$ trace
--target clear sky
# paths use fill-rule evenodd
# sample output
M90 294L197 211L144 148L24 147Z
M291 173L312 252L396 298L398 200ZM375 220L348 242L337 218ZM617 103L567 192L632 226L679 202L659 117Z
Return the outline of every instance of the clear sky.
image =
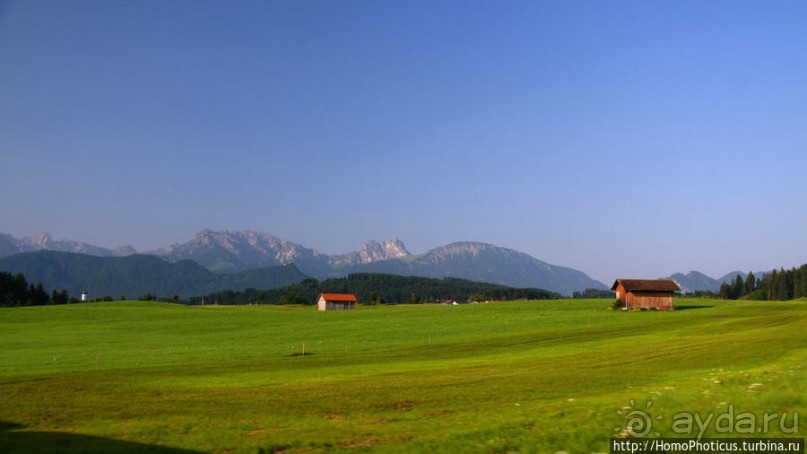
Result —
M577 268L608 284L616 277L659 277L695 269L717 277L733 270L761 270L807 263L807 1L770 1L537 1L366 1L34 0L0 2L0 231L19 237L42 232L109 247L130 244L142 251L190 239L198 230L261 230L329 254L357 250L365 240L398 237L416 254L457 240L481 241L515 249L551 263Z

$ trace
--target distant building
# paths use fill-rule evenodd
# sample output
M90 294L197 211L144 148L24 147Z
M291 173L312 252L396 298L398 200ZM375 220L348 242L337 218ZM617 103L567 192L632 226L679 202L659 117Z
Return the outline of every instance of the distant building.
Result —
M620 303L621 307L626 310L633 309L646 309L669 310L673 308L673 293L681 290L676 281L659 279L657 280L635 279L616 279L611 289L616 292L616 298Z
M321 293L317 302L319 311L334 310L345 310L354 309L358 301L354 294Z

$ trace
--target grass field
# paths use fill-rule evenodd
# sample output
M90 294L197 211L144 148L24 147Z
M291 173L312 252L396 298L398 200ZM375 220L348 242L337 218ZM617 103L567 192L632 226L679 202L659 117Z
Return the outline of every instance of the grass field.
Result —
M649 429L647 436L805 437L796 414L807 414L807 303L676 301L685 309L665 313L611 311L607 300L567 300L448 306L362 307L354 311L318 313L313 307L242 306L238 307L194 307L136 302L0 309L0 452L271 452L276 451L509 452L608 452L608 438L626 436L627 419L642 416L650 423L633 430ZM711 423L686 430L686 414Z

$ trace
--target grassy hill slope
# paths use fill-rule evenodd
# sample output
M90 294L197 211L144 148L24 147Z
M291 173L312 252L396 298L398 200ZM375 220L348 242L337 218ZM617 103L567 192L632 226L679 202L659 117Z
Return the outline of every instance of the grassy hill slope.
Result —
M633 408L649 413L653 431L663 436L698 436L673 430L672 416L681 412L755 414L761 424L764 413L790 414L783 428L774 423L764 435L805 436L788 434L794 412L806 411L807 302L782 303L677 301L690 309L666 313L609 311L607 301L565 301L445 306L362 307L354 311L320 313L309 307L189 307L142 302L0 309L0 422L0 450L30 451L33 445L57 449L65 436L105 449L177 448L207 452L335 451L362 448L398 452L506 452L608 452L608 437L625 435L626 415ZM741 433L717 434L713 426L704 435L749 436Z

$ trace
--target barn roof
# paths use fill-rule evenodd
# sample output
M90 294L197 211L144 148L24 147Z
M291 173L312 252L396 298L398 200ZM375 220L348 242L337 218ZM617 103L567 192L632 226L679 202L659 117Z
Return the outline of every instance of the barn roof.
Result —
M611 289L615 290L620 283L627 291L668 291L673 292L682 290L674 280L660 279L653 280L641 279L616 279Z
M357 302L357 298L352 294L325 293L321 293L321 297L323 297L326 301L345 302Z

